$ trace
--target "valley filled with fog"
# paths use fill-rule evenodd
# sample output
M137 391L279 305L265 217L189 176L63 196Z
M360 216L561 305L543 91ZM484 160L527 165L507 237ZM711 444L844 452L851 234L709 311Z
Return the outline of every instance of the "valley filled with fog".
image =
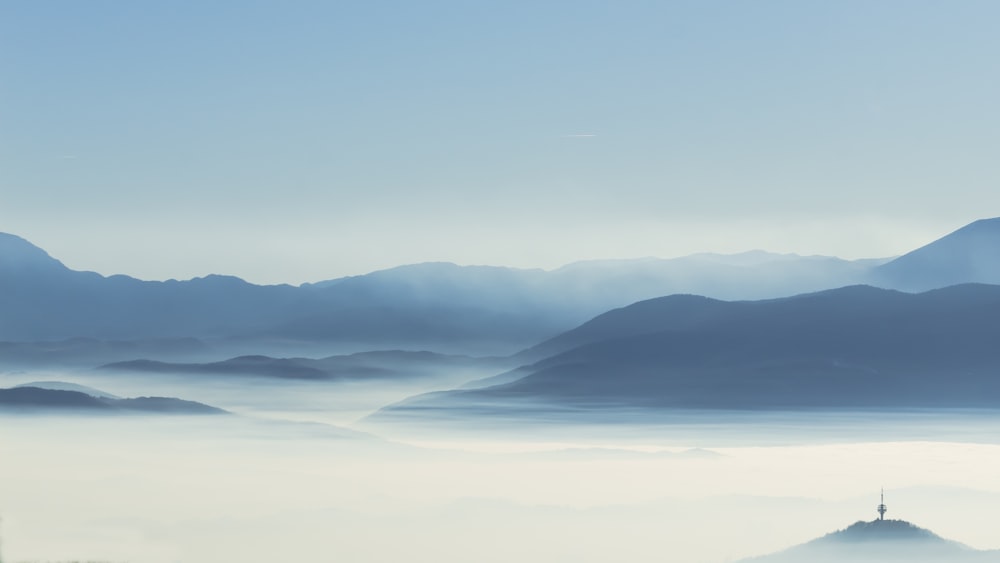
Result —
M121 396L176 395L226 409L230 415L152 417L132 414L3 414L1 494L4 560L191 561L390 561L400 559L446 561L659 561L724 562L779 550L874 516L878 487L887 486L892 515L923 525L946 537L980 549L1000 549L994 528L1000 497L994 469L1000 462L1000 418L978 412L954 413L689 413L671 420L588 417L492 416L429 420L424 423L370 419L380 407L420 391L453 387L482 373L454 373L419 381L347 382L277 382L224 377L106 373L82 370L3 373L0 388L44 380L70 381Z

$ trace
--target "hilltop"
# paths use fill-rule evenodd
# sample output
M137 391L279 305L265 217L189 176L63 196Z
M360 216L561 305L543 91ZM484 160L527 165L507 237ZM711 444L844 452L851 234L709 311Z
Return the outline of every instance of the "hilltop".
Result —
M978 551L957 542L942 538L930 531L903 520L875 520L870 522L860 521L846 528L775 554L747 559L740 563L801 563L807 561L817 563L832 563L849 562L854 563L899 562L931 563L1000 562L1000 551Z

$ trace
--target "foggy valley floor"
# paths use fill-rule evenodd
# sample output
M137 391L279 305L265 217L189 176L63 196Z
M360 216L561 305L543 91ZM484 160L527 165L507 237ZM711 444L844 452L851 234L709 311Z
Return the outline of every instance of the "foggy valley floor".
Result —
M574 421L541 418L427 421L364 422L383 405L455 381L318 384L156 376L126 377L84 370L76 372L4 373L2 387L38 380L68 380L119 395L170 394L233 411L226 417L156 416L2 415L0 490L4 561L87 560L148 562L269 561L512 561L680 561L720 563L781 550L873 516L879 486L887 487L892 514L979 549L1000 549L994 528L1000 497L995 471L1000 459L999 417L986 412L943 413L691 413L655 420L590 418L576 412Z

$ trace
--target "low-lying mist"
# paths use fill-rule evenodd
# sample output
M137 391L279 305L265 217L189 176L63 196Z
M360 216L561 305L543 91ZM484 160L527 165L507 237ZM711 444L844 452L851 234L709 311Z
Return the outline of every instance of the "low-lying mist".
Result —
M143 562L294 561L584 562L629 561L725 562L776 551L875 516L878 488L885 485L890 514L982 550L1000 548L992 523L998 519L1000 444L987 438L980 418L938 416L935 426L959 429L950 434L897 433L877 417L789 415L760 419L747 414L642 424L598 420L575 424L537 419L420 425L411 420L371 422L368 414L414 393L451 388L484 374L464 372L429 378L326 382L80 371L2 374L2 387L38 380L67 380L121 396L166 395L204 402L235 413L224 417L117 415L89 416L54 414L0 416L0 513L3 561L88 560Z

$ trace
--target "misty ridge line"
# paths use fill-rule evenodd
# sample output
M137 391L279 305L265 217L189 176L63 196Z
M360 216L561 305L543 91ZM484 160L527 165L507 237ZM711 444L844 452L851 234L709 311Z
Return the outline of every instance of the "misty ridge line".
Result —
M895 260L857 260L750 252L736 255L699 254L670 260L652 259L577 262L552 271L432 263L418 264L301 286L250 284L236 277L212 275L185 281L149 281L70 270L42 250L13 235L0 235L0 305L6 312L0 324L0 340L23 342L82 338L105 340L158 341L160 346L196 353L200 340L260 342L339 343L355 349L376 348L430 349L447 353L508 354L550 338L607 311L647 299L674 294L696 294L724 300L770 299L858 284L912 291L923 291L957 283L1000 283L1000 271L994 251L1000 238L1000 219L981 220Z
M357 275L351 275L314 282L304 282L297 287L322 287L339 284L377 274L385 275L389 272L410 270L419 275L421 269L436 268L479 270L484 273L491 271L509 271L530 274L554 274L566 271L604 268L613 269L620 266L639 265L655 270L656 265L675 263L729 264L741 267L756 267L763 263L805 260L818 264L827 261L835 261L857 264L867 268L875 267L894 261L899 257L869 258L846 260L835 256L817 255L802 255L794 253L773 253L762 250L749 250L743 252L728 254L705 252L670 258L647 257L637 258L594 259L572 262L551 269L531 268L520 268L497 265L461 265L451 262L425 262L401 265ZM13 234L0 232L0 254L7 266L32 267L31 262L49 261L51 268L69 270L59 261L26 240ZM295 287L288 284L256 284L248 282L237 276L213 273L184 280L170 279L161 281L144 280L121 274L103 275L85 271L77 271L105 278L123 278L150 283L182 283L217 278L235 280L258 287ZM993 228L1000 218L979 220L953 232L945 238ZM942 244L940 239L917 250L922 250ZM954 262L961 262L964 258L956 257Z
M806 260L817 262L831 260L874 266L891 261L899 257L866 258L849 260L827 255L805 255L793 253L774 253L759 249L732 253L701 252L677 257L665 258L656 257L592 259L570 262L554 268L522 268L499 265L461 265L446 261L435 261L405 264L377 270L362 274L349 275L318 281L300 283L297 287L323 286L369 276L379 273L436 266L462 269L505 270L525 273L529 272L549 274L567 270L585 270L601 266L610 268L632 264L653 265L667 263L701 262L706 263L725 263L746 267L754 267L764 262ZM50 261L59 268L68 269L60 262L41 249L19 236L0 232L0 250L5 254L3 258L9 263L25 262L26 254L32 252L40 258ZM237 276L218 273L211 273L182 280L174 278L161 281L145 280L122 274L103 275L92 272L85 272L104 278L125 278L152 283L180 283L211 278L225 278L239 280L259 287L290 286L286 283L270 284L257 284L248 282ZM995 220L985 219L970 224L943 238L947 238L972 230L975 226L984 227ZM27 253L23 250L30 249Z
M755 249L732 253L700 252L668 258L649 256L630 258L598 258L574 261L550 268L530 268L491 264L462 264L446 260L405 263L358 274L353 274L297 284L284 283L260 284L248 281L237 275L220 273L210 273L185 279L171 278L161 280L145 279L121 273L103 274L88 270L72 270L47 252L21 237L11 233L0 232L0 253L9 248L21 253L25 250L15 248L21 246L40 257L48 260L57 268L107 279L117 278L149 283L183 283L210 280L232 280L258 287L326 287L376 275L387 275L391 272L421 274L436 268L451 270L477 270L482 273L507 271L525 275L545 275L577 270L581 272L634 265L653 270L660 265L675 264L727 264L737 267L752 268L768 262L791 262L802 260L815 262L834 261L870 266L886 263L897 257L885 257L846 259L831 255L787 253L776 253L761 249ZM30 265L23 257L7 255L5 259L11 264L21 260L23 265Z

